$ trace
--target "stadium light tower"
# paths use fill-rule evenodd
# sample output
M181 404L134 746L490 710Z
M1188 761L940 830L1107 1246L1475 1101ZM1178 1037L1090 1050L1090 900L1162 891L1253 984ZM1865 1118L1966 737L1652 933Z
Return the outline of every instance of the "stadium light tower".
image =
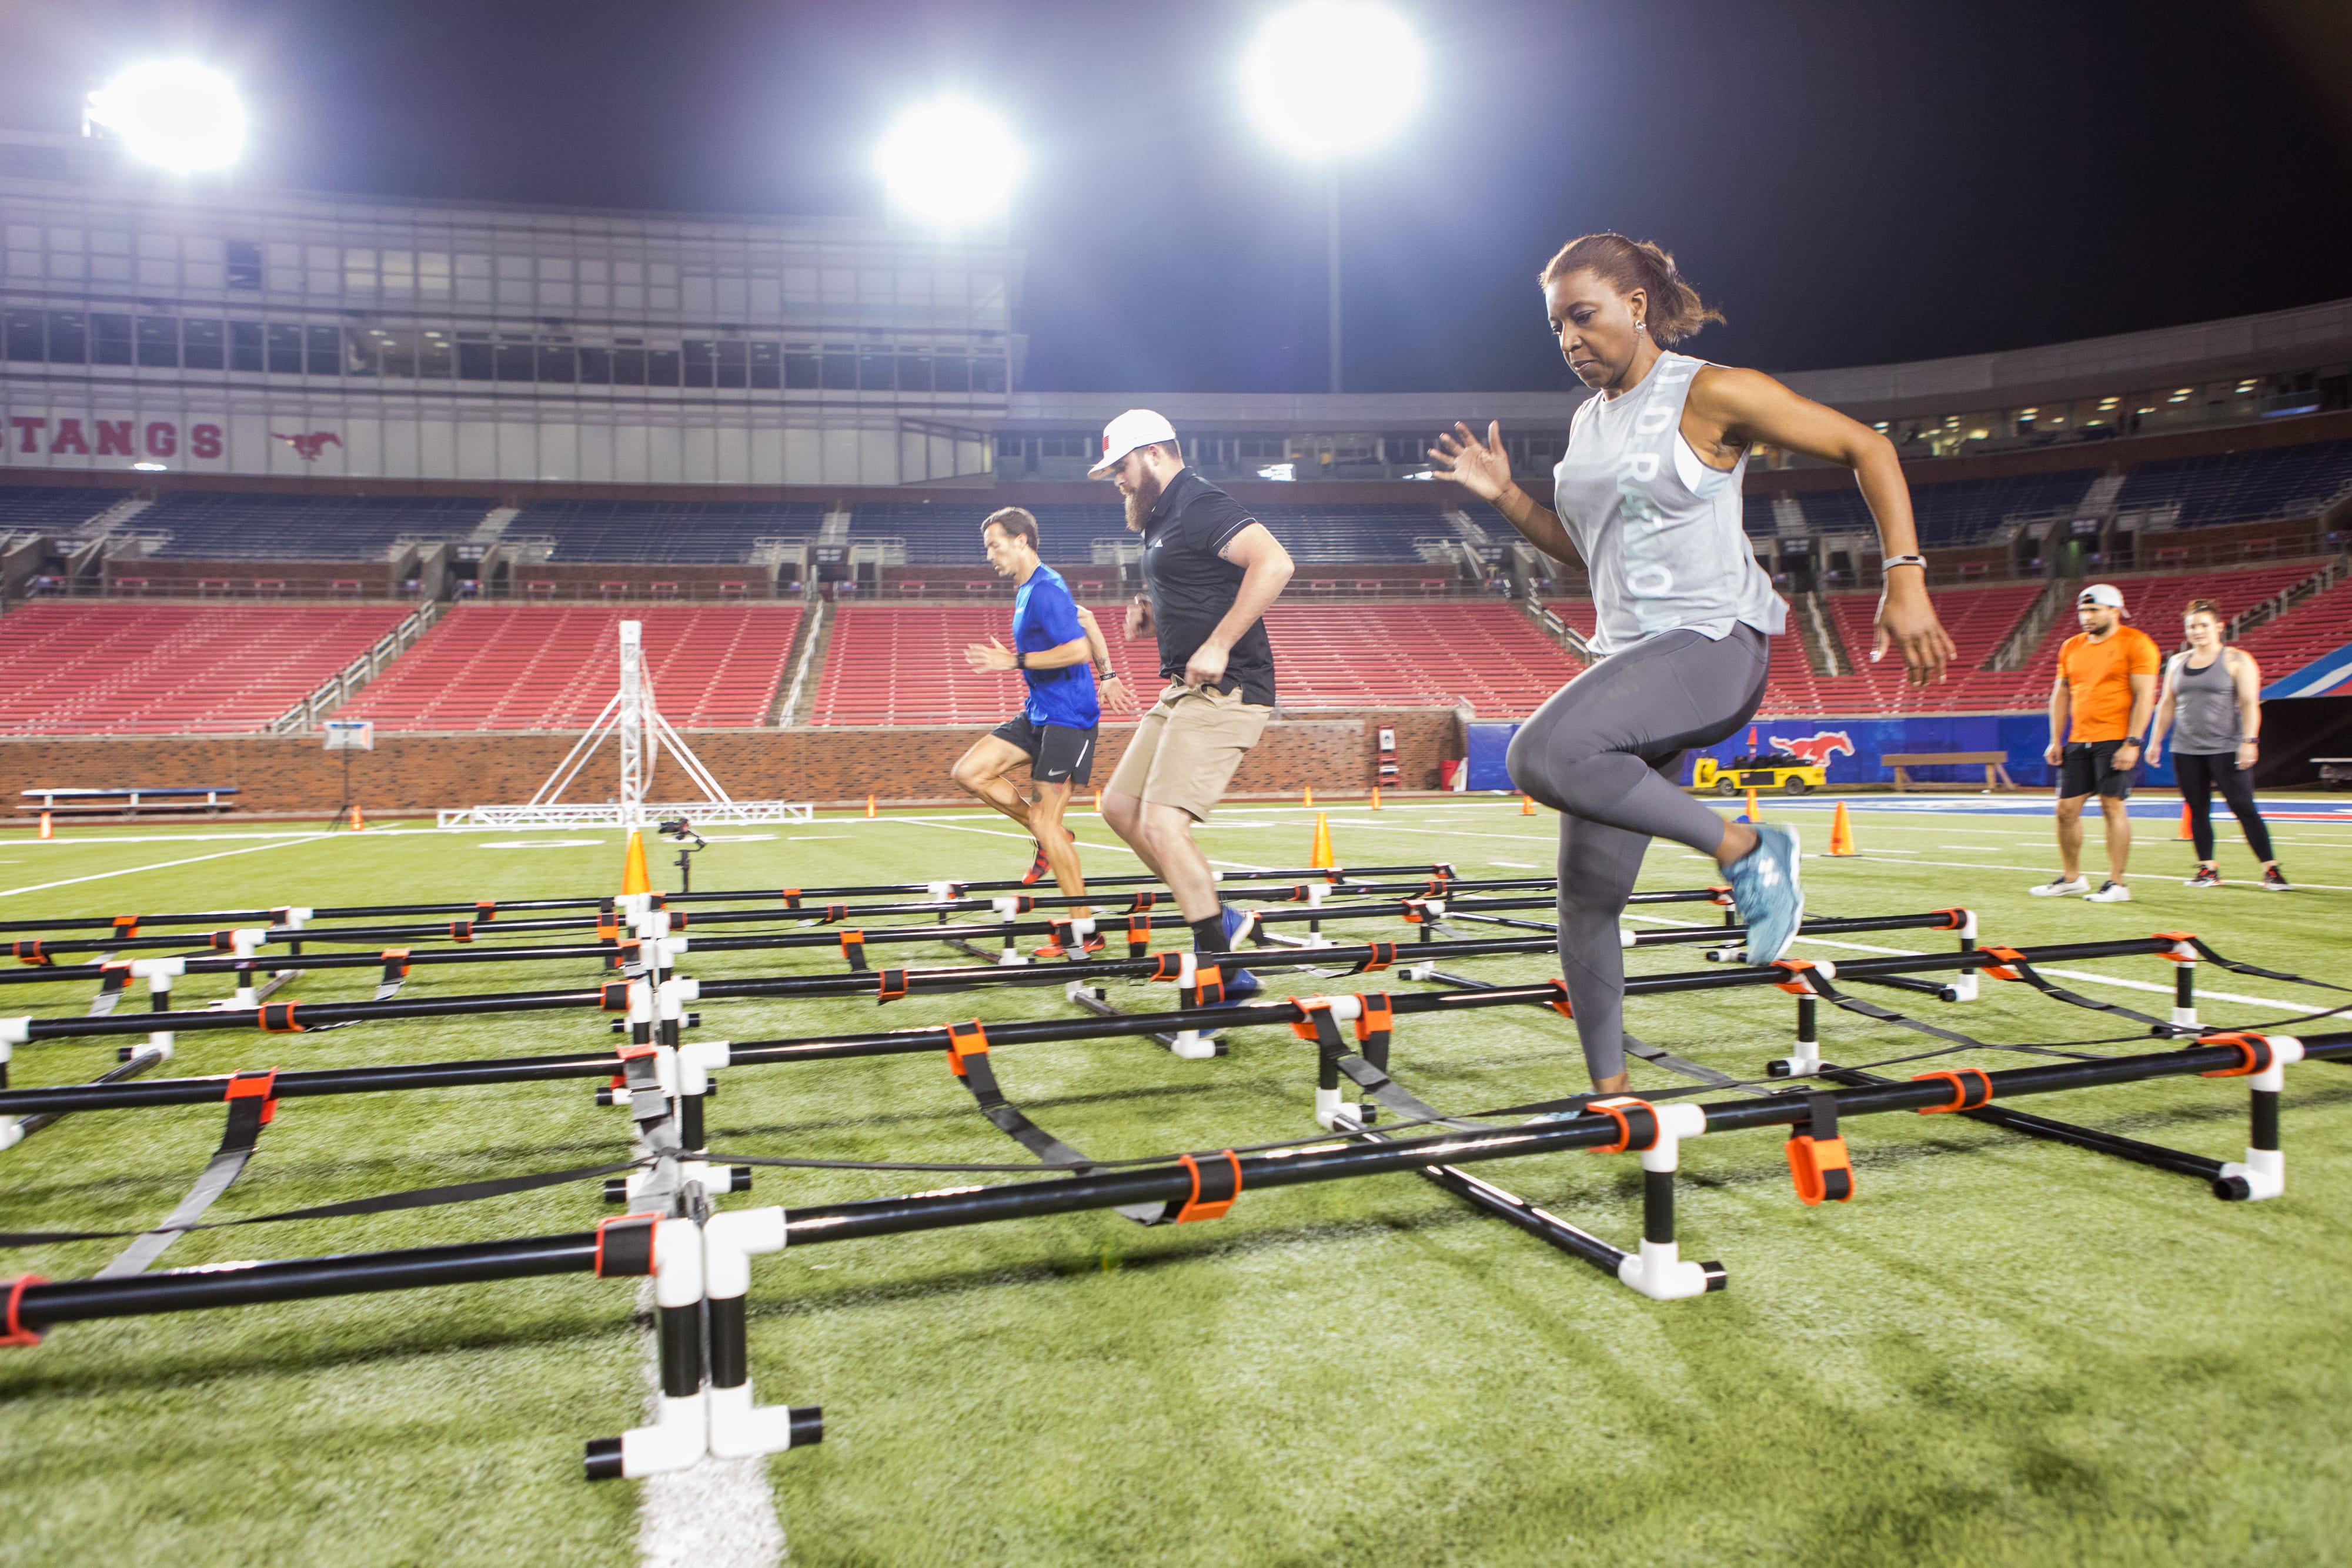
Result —
M1374 146L1393 133L1416 108L1422 89L1423 54L1417 37L1401 17L1384 6L1358 0L1307 0L1276 16L1262 31L1245 63L1244 78L1251 108L1266 134L1296 154L1323 166L1327 202L1330 392L1342 391L1340 256L1338 166L1342 157Z
M120 137L133 155L184 174L225 167L237 157L245 140L246 116L233 86L218 73L192 62L154 62L131 68L106 86L89 94L84 113L85 135L101 128Z
M950 227L985 218L1003 208L1020 172L1020 151L1003 122L982 107L950 99L909 110L893 125L877 153L877 165L894 202L926 222Z

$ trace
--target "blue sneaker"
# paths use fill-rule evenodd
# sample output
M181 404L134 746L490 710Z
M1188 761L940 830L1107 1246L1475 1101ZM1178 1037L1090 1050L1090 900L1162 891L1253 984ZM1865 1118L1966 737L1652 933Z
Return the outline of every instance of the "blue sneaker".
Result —
M1780 958L1795 936L1803 914L1803 898L1800 883L1800 839L1795 830L1776 823L1756 824L1759 842L1755 849L1727 870L1737 907L1746 929L1747 961L1752 965L1769 964Z
M1221 965L1223 969L1223 982L1226 999L1231 1003L1245 1000L1262 992L1263 985L1249 970ZM1240 932L1250 924L1251 917L1246 912L1221 904L1221 914L1228 943L1234 942Z

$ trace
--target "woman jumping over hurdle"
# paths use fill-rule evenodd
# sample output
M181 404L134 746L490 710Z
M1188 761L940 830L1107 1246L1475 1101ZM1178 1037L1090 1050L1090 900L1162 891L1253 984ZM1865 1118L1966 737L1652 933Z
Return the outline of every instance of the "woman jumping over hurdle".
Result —
M1658 246L1603 233L1573 240L1539 274L1553 336L1578 379L1600 393L1577 408L1549 510L1514 484L1497 421L1481 440L1461 423L1429 453L1439 472L1490 503L1538 549L1564 562L1583 561L1598 616L1594 649L1605 656L1547 701L1512 739L1506 764L1517 788L1559 811L1559 953L1584 1053L1596 1090L1625 1088L1620 919L1652 837L1666 837L1712 858L1728 873L1752 964L1779 959L1802 918L1798 834L1778 824L1727 823L1677 784L1683 753L1731 737L1755 715L1766 687L1769 638L1784 631L1787 612L1743 533L1741 478L1749 450L1765 443L1851 468L1880 530L1884 581L1873 660L1895 647L1915 686L1939 681L1953 648L1930 606L1906 484L1893 446L1883 435L1752 371L1723 367L1663 349L1722 316L1706 307Z
M2257 740L2261 725L2261 675L2253 657L2224 643L2222 619L2212 599L2190 600L2184 612L2184 632L2189 647L2168 662L2146 757L2151 768L2160 761L2166 735L2172 732L2175 777L2187 805L2198 865L2184 885L2203 889L2221 885L2211 819L2211 793L2218 786L2262 869L2262 886L2270 892L2292 890L2274 857L2267 827L2252 797L2252 772L2259 755Z

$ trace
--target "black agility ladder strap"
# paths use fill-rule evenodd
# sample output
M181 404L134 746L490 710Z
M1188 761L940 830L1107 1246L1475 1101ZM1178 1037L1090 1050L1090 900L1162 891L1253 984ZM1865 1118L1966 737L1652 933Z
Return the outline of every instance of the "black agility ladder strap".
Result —
M1396 959L1397 944L1374 941L1368 944L1368 956L1357 964L1348 972L1352 975L1376 971L1390 968Z
M1854 1193L1854 1179L1846 1143L1839 1132L1836 1096L1826 1092L1808 1094L1809 1116L1804 1131L1794 1133L1785 1146L1798 1197L1809 1207L1825 1201L1849 1201Z
M1614 1144L1596 1146L1595 1152L1605 1154L1650 1149L1657 1142L1659 1125L1655 1109L1645 1100L1636 1096L1625 1095L1589 1102L1584 1108L1587 1113L1604 1116L1617 1124L1619 1138Z
M128 960L102 963L100 991L91 1003L90 1016L109 1014L112 1011L131 977L131 965Z
M1167 1206L1170 1219L1178 1224L1223 1218L1243 1190L1243 1176L1239 1159L1232 1149L1208 1154L1181 1155L1179 1162L1192 1176L1192 1192L1181 1205L1171 1202Z
M1418 1098L1389 1076L1386 1066L1393 1028L1392 1000L1386 992L1357 996L1360 1010L1353 1027L1361 1052L1349 1052L1339 1030L1328 998L1298 998L1294 1001L1303 1016L1290 1026L1299 1038L1315 1042L1323 1059L1377 1103L1406 1120L1465 1129L1481 1128L1483 1124L1452 1117Z
M125 939L137 936L142 916L135 915L113 916L111 923L113 938Z
M11 1281L6 1299L4 1330L0 1330L0 1346L28 1346L39 1343L42 1337L40 1332L24 1327L20 1316L23 1292L30 1286L48 1282L45 1277L27 1273Z
M1948 1103L1920 1107L1918 1113L1925 1114L1961 1112L1980 1108L1994 1098L1994 1087L1989 1074L1979 1068L1955 1069L1913 1074L1913 1082L1943 1081L1951 1085L1955 1097Z
M1139 958L1147 955L1151 930L1151 923L1148 917L1131 916L1129 921L1127 930L1128 957Z
M1093 1169L1095 1164L1081 1151L1040 1126L1004 1097L992 1067L983 1026L977 1019L950 1026L950 1067L971 1094L984 1118L1027 1150L1044 1166L1083 1172ZM1118 1206L1113 1212L1140 1223L1155 1223L1161 1218L1160 1204Z
M1300 998L1292 1002L1301 1015L1290 1026L1297 1036L1306 1041L1318 1044L1325 1054L1337 1055L1345 1050L1334 1019L1332 1000L1327 998Z
M2231 1066L2204 1072L2200 1076L2213 1078L2253 1075L2269 1068L2274 1060L2274 1053L2266 1037L2252 1033L2232 1032L2200 1036L2197 1042L2200 1047L2234 1047L2242 1052L2240 1062Z
M887 969L877 971L877 1006L903 998L908 994L907 980L908 972L905 968Z
M93 1277L100 1279L120 1278L142 1273L215 1203L238 1177L253 1155L262 1127L273 1121L276 1104L273 1092L277 1069L231 1074L224 1094L228 1112L222 1142L191 1189L159 1227L142 1235Z
M659 1217L652 1215L629 1215L604 1218L597 1227L593 1271L598 1278L649 1276L655 1272L654 1241Z
M260 1127L273 1122L277 1103L273 1091L277 1069L232 1073L223 1096L228 1107L227 1124L221 1147L224 1152L232 1148L250 1149L258 1138Z
M307 1027L297 1019L297 1003L265 1003L257 1009L257 1023L262 1032L304 1032Z
M845 930L841 935L840 945L845 958L852 972L865 972L868 967L866 957L863 930Z

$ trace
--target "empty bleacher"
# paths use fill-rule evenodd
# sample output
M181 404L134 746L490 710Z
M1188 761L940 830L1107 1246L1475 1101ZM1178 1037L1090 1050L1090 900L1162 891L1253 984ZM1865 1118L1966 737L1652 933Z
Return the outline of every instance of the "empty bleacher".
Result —
M1908 686L1898 652L1892 650L1876 664L1870 660L1878 598L1876 592L1833 592L1822 598L1855 673L1830 683L1821 696L1837 706L1810 711L1880 712L1976 711L2010 706L2021 678L2016 672L1990 672L1981 668L2038 597L2044 585L2038 581L1932 590L1937 615L1954 643L1956 653L1942 684L1919 689Z
M1435 505L1379 503L1347 505L1261 505L1248 508L1276 534L1297 562L1410 561L1418 558L1412 541L1426 537L1454 537L1454 530ZM859 504L852 514L852 537L903 538L908 564L984 564L980 541L981 526L997 505L983 498L971 502L886 502ZM1092 539L1126 535L1124 517L1117 493L1107 486L1101 504L1055 503L1028 507L1039 521L1043 559L1052 562L1087 561Z
M783 680L803 612L796 607L671 607L615 608L460 605L451 611L394 666L335 716L373 720L384 730L579 729L591 725L618 687L618 622L639 620L657 707L677 727L757 726L764 722Z
M760 537L815 538L826 508L817 502L730 502L564 500L539 502L523 508L508 526L509 535L552 537L556 545L549 559L560 562L738 563L745 559Z
M245 607L106 601L78 603L41 601L9 613L0 636L0 734L247 733L261 731L373 646L411 612L397 604Z
M1989 541L2007 517L2044 516L2077 507L2097 476L2096 469L2086 468L1994 478L1911 484L1909 492L1923 549L1952 548ZM1801 492L1798 498L1811 527L1818 532L1875 536L1875 525L1858 488L1843 485Z
M2265 683L2287 676L2352 641L2352 576L2298 603L2283 615L2249 630L2237 644L2256 660Z
M1517 609L1499 604L1277 606L1266 617L1276 655L1279 700L1284 710L1466 703L1482 717L1523 717L1571 676L1579 667ZM996 724L1017 711L1021 685L1012 673L975 673L966 666L962 650L972 643L1006 636L1007 616L1000 608L845 607L837 616L811 722L817 725ZM1113 617L1102 617L1114 661L1139 701L1150 702L1160 688L1156 643L1128 644Z
M52 535L68 533L123 500L129 492L60 486L0 486L0 533L31 531Z
M369 560L383 559L401 536L463 537L471 532L495 503L488 497L446 498L197 492L181 491L165 496L134 519L138 531L167 530L170 539L153 553L160 557L198 559Z
M1458 537L1438 505L1359 504L1345 506L1268 505L1250 508L1283 542L1294 559L1302 563L1360 560L1411 561L1418 558L1413 545L1416 538Z
M2118 512L2176 511L2181 527L2309 516L2352 487L2352 439L2138 464L2128 472L2116 502Z

